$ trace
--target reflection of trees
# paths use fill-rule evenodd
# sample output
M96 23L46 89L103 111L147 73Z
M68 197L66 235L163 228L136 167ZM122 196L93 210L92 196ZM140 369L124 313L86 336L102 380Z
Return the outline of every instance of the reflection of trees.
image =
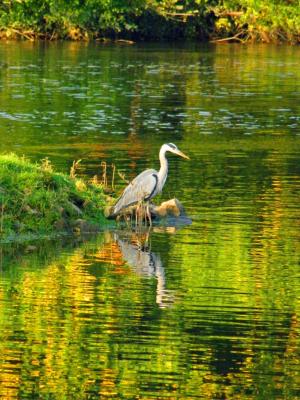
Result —
M299 317L298 285L295 281L299 263L299 213L298 200L300 185L299 174L294 164L295 159L291 154L291 142L287 140L273 141L268 150L248 142L241 151L240 143L218 143L219 147L224 146L225 152L220 151L212 140L210 148L206 148L203 157L199 149L195 150L196 155L201 154L201 166L189 177L192 181L184 183L186 187L199 186L199 217L198 236L187 228L171 253L171 257L182 253L184 266L192 273L183 274L182 290L191 292L183 303L188 304L195 298L200 310L206 308L206 313L197 325L193 319L185 318L194 325L188 329L191 334L208 329L212 339L209 344L213 370L218 372L217 382L221 382L221 371L231 383L231 390L223 397L234 398L234 391L242 384L250 399L255 397L253 388L265 398L272 398L277 386L287 393L287 398L293 398L297 385L297 367L290 347L299 357L299 325L297 321ZM194 274L195 262L191 250L197 255L201 268ZM194 345L195 350L201 348L201 336ZM194 357L202 358L202 354L195 352ZM282 151L279 144L283 146L288 152ZM193 246L185 246L188 241Z
M115 391L113 387L120 378L115 364L118 352L118 336L124 341L123 349L127 354L127 339L134 338L143 320L143 314L148 312L142 300L143 293L133 298L126 293L131 284L139 286L145 276L157 275L157 299L162 305L167 296L163 269L159 256L141 248L132 247L123 240L114 241L107 235L105 244L98 243L91 254L89 249L83 248L75 250L71 256L64 256L50 263L45 269L41 269L38 261L34 256L19 260L21 268L20 275L11 283L15 291L2 290L2 299L7 297L14 302L16 311L9 319L5 307L1 309L2 334L9 340L2 341L0 362L1 380L4 384L2 395L10 393L12 397L21 394L22 399L34 393L41 393L45 390L57 398L62 398L67 394L73 398L83 398L86 390L99 391L103 395L112 395ZM124 252L131 255L130 263L135 273L130 272L124 260ZM101 375L97 376L97 371L91 372L90 365L94 364L101 371ZM125 308L132 311L133 315L124 315L121 310ZM31 257L37 270L28 267ZM131 374L131 363L129 358L129 369L126 373ZM74 366L80 369L80 373L73 370ZM116 277L124 282L115 282ZM102 270L98 270L97 266L102 266ZM152 298L152 292L147 297ZM130 355L130 345L128 349Z
M147 236L109 233L76 249L52 257L50 252L41 266L42 254L20 255L16 264L7 269L10 261L4 257L4 261L0 294L0 364L1 396L31 398L39 393L40 397L83 399L88 395L111 398L177 396L184 398L199 396L204 398L255 399L258 392L271 397L275 390L281 390L291 397L296 389L297 352L299 347L299 304L296 300L296 287L282 285L283 276L274 277L275 265L282 255L274 252L272 261L267 251L254 260L252 253L243 249L246 238L250 250L254 245L248 235L249 230L238 230L234 223L224 226L221 221L213 229L201 230L201 242L195 247L190 227L179 233L181 239L170 246L167 280L162 261L156 250L157 237L151 247ZM178 281L176 300L171 307L162 309L156 305L167 305L174 300L171 291L165 288L174 286L174 281ZM296 259L286 260L285 275L294 271ZM161 251L171 238L159 236ZM230 237L224 235L224 228L230 231ZM278 240L271 237L261 238L267 241ZM171 263L181 264L174 270ZM269 266L268 270L264 265L264 258ZM190 235L189 241L185 240L185 234ZM277 371L285 371L281 376Z
M217 133L224 122L236 126L241 122L256 123L254 116L261 118L266 111L273 123L282 126L282 113L273 111L261 103L268 92L272 98L272 107L282 107L280 96L283 86L276 86L270 76L291 71L296 75L299 69L287 63L281 66L274 63L268 66L269 75L263 74L266 57L247 57L239 52L232 57L228 53L232 47L223 50L219 47L209 59L201 55L183 56L181 69L171 70L178 63L174 54L158 54L152 67L148 69L141 65L129 68L131 78L123 86L118 79L123 66L132 61L132 56L123 54L122 66L114 64L114 56L111 51L104 52L102 62L103 94L112 83L116 91L102 98L92 74L83 80L84 93L96 102L100 98L110 125L117 126L121 120L114 120L116 107L119 115L130 118L121 127L126 130L133 126L137 134L131 135L127 144L111 136L98 143L72 143L73 149L92 151L91 158L98 161L111 153L128 167L128 158L133 159L132 174L154 163L163 137L152 132L153 128L165 123L165 132L169 140L168 122L174 125L176 138L183 134L183 147L193 152L193 168L188 164L170 163L169 188L175 187L197 219L194 225L181 232L174 241L162 235L149 250L134 238L107 238L55 257L48 254L42 267L40 256L19 256L18 261L7 271L4 255L0 289L0 398L32 398L34 393L40 393L42 397L83 399L88 395L105 398L170 397L188 398L196 395L208 399L224 398L237 399L272 398L274 392L291 399L298 388L299 332L299 289L297 283L299 259L299 191L298 142L287 136L258 138L254 136L237 139L236 135L199 136L202 127ZM84 120L83 115L101 122L102 114L93 115L93 107L85 109L86 102L71 97L67 107L76 110L77 118L65 125L67 131ZM48 56L43 65L44 74L38 90L43 97L60 73L55 68L57 58ZM28 91L32 76L39 78L37 72L28 70L18 78ZM237 89L248 88L253 78L253 91L258 97L253 100ZM56 92L52 105L56 110L62 107L62 97ZM40 102L38 95L33 102L24 103L25 112ZM284 104L296 115L300 102ZM176 300L169 309L156 306L173 302L171 287L176 294ZM75 45L73 56L74 66L80 62L78 49ZM1 80L9 82L12 72L4 69ZM69 86L76 85L76 73L65 81ZM3 98L8 105L9 91L4 83ZM118 95L122 90L133 95L131 99ZM290 85L284 90L297 92ZM177 117L171 114L176 105ZM142 125L153 117L152 124ZM185 63L192 65L187 73ZM142 76L138 86L135 79ZM247 115L242 113L247 104ZM237 84L230 92L232 82ZM176 174L178 164L182 170Z

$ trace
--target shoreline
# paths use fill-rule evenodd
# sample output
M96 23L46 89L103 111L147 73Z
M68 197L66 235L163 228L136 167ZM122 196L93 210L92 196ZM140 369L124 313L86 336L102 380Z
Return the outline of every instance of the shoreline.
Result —
M78 38L68 37L63 37L53 38L35 33L30 36L25 33L20 32L14 36L4 34L0 32L0 42L20 42L43 43L92 43L106 45L120 45L127 46L143 44L155 43L159 44L168 43L172 44L176 43L196 43L204 45L213 44L234 44L251 45L255 44L276 45L300 46L300 35L299 38L284 39L285 38L275 39L267 36L254 38L250 37L245 37L239 32L231 36L223 36L204 39L190 38L181 37L177 38L165 38L160 40L156 39L130 39L122 38L100 37L90 37L89 33L87 33L87 37L83 36Z
M24 2L7 2L0 7L0 39L44 40L103 41L112 40L128 42L174 40L193 40L205 43L209 42L272 43L300 44L299 5L292 2L285 2L279 3L275 0L264 1L258 0L256 2L236 0L209 2L192 1L182 2L178 0L170 1L163 0L158 2L148 0L133 3L121 2L114 4L106 1L88 2L84 1L74 4L64 0L57 5L50 0L46 0L36 5L34 1Z
M75 170L71 170L69 175L55 171L50 161L45 159L35 164L23 157L19 157L14 154L0 154L0 242L19 236L27 237L45 235L67 234L96 233L105 227L111 226L112 223L107 220L104 214L109 202L101 184L97 182L86 181L76 176Z

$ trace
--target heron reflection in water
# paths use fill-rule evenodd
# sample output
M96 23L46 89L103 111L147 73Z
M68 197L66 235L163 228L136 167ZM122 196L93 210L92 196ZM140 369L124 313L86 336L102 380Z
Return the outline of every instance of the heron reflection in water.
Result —
M130 236L128 235L114 232L114 240L117 244L122 254L123 259L135 272L137 274L148 277L155 277L157 281L156 294L156 302L161 308L165 308L171 305L174 301L174 295L171 291L166 289L166 281L164 268L159 254L152 252L148 246L149 240L149 232L144 233L143 235L132 232Z
M182 151L180 151L176 145L171 143L161 145L159 154L160 166L159 172L154 169L148 169L139 174L136 178L133 179L125 189L120 197L112 209L111 218L118 216L121 211L137 203L142 203L144 200L147 204L146 213L150 224L152 223L149 207L149 201L155 196L161 192L166 181L168 173L168 161L166 157L166 152L171 152L184 158L189 159Z

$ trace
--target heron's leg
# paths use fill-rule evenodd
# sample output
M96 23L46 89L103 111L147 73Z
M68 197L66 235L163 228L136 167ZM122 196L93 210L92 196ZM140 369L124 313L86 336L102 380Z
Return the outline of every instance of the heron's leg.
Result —
M142 201L139 201L136 208L136 227L137 227L141 226L143 217L143 205Z
M146 214L148 218L150 227L152 226L152 219L150 209L150 204L148 200L146 208Z
M144 205L142 200L140 203L139 223L139 227L142 228L143 224L144 214Z
M139 211L140 203L138 202L135 209L135 221L136 229L138 225Z
M138 205L135 210L135 226L137 226L137 219Z
M144 203L143 214L143 219L145 223L145 227L147 227L147 223L148 211L148 202L146 202Z
M145 224L145 228L147 225L147 204L149 203L145 202L144 201L143 214L143 220Z

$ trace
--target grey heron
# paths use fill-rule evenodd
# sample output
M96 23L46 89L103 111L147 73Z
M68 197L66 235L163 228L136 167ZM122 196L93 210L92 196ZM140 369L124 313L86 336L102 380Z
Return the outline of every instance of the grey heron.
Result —
M168 162L166 156L166 152L171 152L184 158L189 159L182 151L180 151L176 145L172 143L162 144L159 152L160 170L150 169L145 170L130 182L123 192L121 196L117 201L113 208L110 217L115 217L124 209L130 206L143 201L149 202L156 195L161 192L166 181L168 173Z

